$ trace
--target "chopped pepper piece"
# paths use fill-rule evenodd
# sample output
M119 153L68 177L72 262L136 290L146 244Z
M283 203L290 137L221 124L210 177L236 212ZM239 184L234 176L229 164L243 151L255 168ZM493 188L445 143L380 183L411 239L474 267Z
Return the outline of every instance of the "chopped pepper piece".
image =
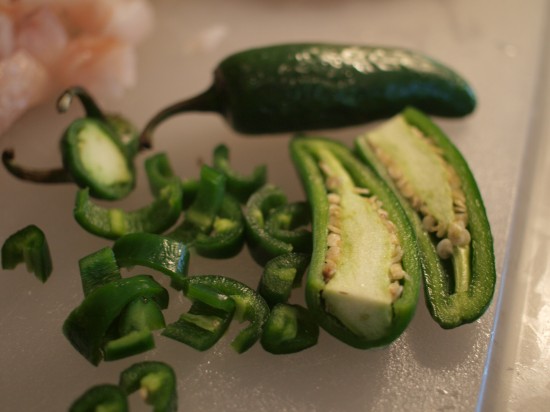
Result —
M250 175L246 176L242 175L237 172L230 166L229 157L229 148L224 144L220 144L214 149L213 158L213 167L222 172L226 177L227 181L226 185L227 191L237 198L241 202L245 203L252 194L266 183L267 175L267 167L264 165L257 166Z
M286 196L281 189L271 184L267 184L252 195L247 202L244 214L246 227L246 239L251 255L259 264L263 265L271 259L279 255L292 252L293 248L291 244L278 239L272 236L266 229L266 222L267 218L273 210L287 204L287 200Z
M153 406L153 412L173 412L177 411L178 402L177 391L177 379L173 369L167 364L163 362L153 361L145 361L133 365L123 371L120 375L119 386L128 396L138 390L146 402Z
M81 281L84 294L86 296L95 289L111 282L121 279L120 270L112 249L108 247L106 247L86 256L79 260L79 265Z
M181 212L182 191L179 183L174 180L160 192L159 196L150 204L139 209L127 212L119 208L110 208L101 206L92 202L88 188L78 190L74 212L75 219L82 227L91 233L109 239L117 239L126 234L139 232L160 233L166 230L176 222Z
M264 268L258 289L259 293L266 301L271 308L278 303L284 303L288 301L293 288L299 286L310 261L310 255L306 254L292 253L282 255L278 256L269 261Z
M2 257L2 269L14 269L19 264L25 262L28 271L32 273L42 282L46 282L53 270L52 262L48 244L45 235L41 229L35 225L29 225L13 234L7 238L2 247L1 253Z
M57 103L58 112L64 112L68 110L75 96L79 98L82 103L86 113L85 117L77 119L70 124L62 136L60 146L63 163L63 167L45 170L26 168L14 162L15 154L12 149L4 150L2 160L7 170L13 175L23 180L39 183L63 183L76 182L81 188L88 187L92 197L111 200L122 198L129 194L135 186L135 173L133 165L133 160L139 148L139 143L137 130L129 121L118 115L104 114L99 108L91 96L82 87L71 87L63 92Z
M181 290L188 271L190 253L188 247L181 242L159 235L148 233L131 233L123 236L116 240L113 246L113 252L120 267L131 267L139 265L151 268L171 277L171 286L176 289Z
M424 273L426 301L432 317L442 328L453 328L478 319L488 307L494 293L496 278L492 235L481 196L473 175L464 158L439 127L417 109L409 108L373 131L359 137L355 142L359 154L394 190L416 231Z
M421 269L416 249L415 235L398 201L388 187L374 174L354 157L348 148L337 142L315 137L297 138L291 141L290 148L293 160L303 183L312 212L313 228L313 250L306 283L306 303L318 323L332 335L352 346L363 349L390 344L403 332L414 314L418 297Z
M273 354L288 354L298 352L313 346L317 343L319 334L319 327L312 315L307 309L299 305L292 305L284 303L278 303L272 309L263 331L261 339L261 345L267 351Z
M198 333L193 331L192 325L198 327L201 335L196 340L201 346L205 342L212 345L221 337L227 328L229 321L234 317L241 322L245 320L250 322L248 326L241 330L231 343L232 347L239 353L245 352L260 338L263 326L269 315L269 309L263 298L252 289L240 282L226 277L213 275L188 277L184 292L194 302L192 307L193 311L183 315L179 322L168 326L162 334L175 339L182 337L182 342L187 343L194 339L193 335ZM207 342L202 336L203 334L212 339ZM207 348L206 344L202 347ZM206 332L210 332L209 336Z
M63 325L63 332L73 346L93 365L98 365L103 357L103 347L106 336L113 324L130 303L139 298L145 298L154 300L162 310L168 306L168 292L151 277L146 275L140 275L129 278L123 278L109 282L92 290L84 299L82 303L70 313Z
M73 402L69 409L69 412L101 412L105 411L112 412L126 412L129 410L127 397L123 390L119 386L110 384L102 384L94 386L89 389L82 395Z

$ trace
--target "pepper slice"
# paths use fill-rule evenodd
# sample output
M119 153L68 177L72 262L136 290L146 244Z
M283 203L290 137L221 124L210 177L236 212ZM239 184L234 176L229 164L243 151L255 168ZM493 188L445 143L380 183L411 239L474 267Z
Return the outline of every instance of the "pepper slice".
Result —
M298 204L291 206L287 203L287 198L281 189L271 184L266 184L249 198L245 208L246 240L251 254L258 264L264 265L270 260L277 256L295 251L306 251L310 249L310 234L299 225L305 220L309 220L309 216Z
M416 249L415 235L398 201L386 185L364 165L360 163L344 145L326 139L310 137L304 138L297 137L290 142L291 155L302 181L312 210L313 228L313 250L306 283L306 300L308 307L320 325L335 337L357 348L367 348L389 344L403 332L414 314L418 297L421 269Z
M259 293L266 301L271 308L278 303L284 303L288 301L293 288L301 285L302 278L309 264L310 259L310 255L298 253L290 253L278 256L269 261L264 268L258 289Z
M416 230L423 267L426 299L432 317L444 328L453 328L478 319L487 309L494 293L496 278L492 237L490 227L481 196L473 175L465 160L441 129L419 110L409 108L373 131L359 137L355 142L359 155L394 189Z
M229 148L224 144L220 144L214 149L213 156L213 167L221 171L225 175L227 180L226 185L227 191L237 198L241 202L246 202L252 193L253 193L266 183L267 175L267 167L264 165L257 166L250 175L246 176L235 171L231 166L229 160Z
M109 239L117 239L122 236L131 233L143 232L152 233L160 233L166 230L176 222L181 213L181 206L182 192L179 182L174 180L160 192L159 196L150 204L139 209L127 212L119 208L110 208L101 206L92 202L88 188L78 191L75 204L74 215L78 223L85 229L95 235Z
M135 233L128 234L117 239L113 245L113 251L117 262L120 267L132 267L138 265L145 266L163 273L171 278L171 286L178 290L182 289L188 271L190 254L187 246L181 242L159 235L148 233Z
M60 145L63 162L63 167L45 170L28 168L19 165L14 161L15 155L14 151L10 149L3 151L2 160L7 170L13 175L23 180L39 183L64 183L75 182L81 187L89 187L92 197L111 200L123 198L131 192L135 185L135 173L132 161L138 151L139 143L137 130L129 121L118 115L103 113L86 90L80 87L71 87L63 92L57 101L57 108L59 112L67 112L75 96L79 98L86 112L86 116L72 122L63 134Z
M168 306L168 292L151 277L146 275L140 275L129 278L124 278L112 281L94 289L86 296L81 304L70 313L63 325L63 332L75 349L83 355L92 365L98 365L103 357L103 347L109 330L128 304L139 298L145 298L154 300L162 310Z
M244 245L244 220L240 204L233 196L226 192L226 177L222 172L205 165L201 169L201 176L190 206L185 212L185 219L180 225L166 236L178 240L195 249L199 255L211 258L229 258L239 253ZM183 192L193 190L193 186L186 184Z
M146 403L152 405L154 412L173 412L177 411L178 402L177 391L177 379L173 369L167 364L163 362L153 361L145 361L132 365L121 372L119 382L120 387L128 396L138 390L139 390Z
M48 244L44 233L40 228L35 225L29 225L8 237L4 243L1 252L3 269L15 269L19 263L25 263L28 271L32 273L42 282L46 282L53 270L52 262Z
M284 303L278 303L272 309L269 317L264 327L261 339L261 345L267 351L273 354L287 354L299 352L313 346L317 343L319 334L319 327L310 312L305 308L299 305L292 305Z
M261 337L263 326L269 315L269 308L264 300L257 292L240 282L223 276L209 275L188 277L184 291L185 295L194 301L193 307L196 312L182 315L181 322L170 325L163 331L163 335L180 340L185 343L192 342L197 333L187 326L191 324L199 328L200 333L209 332L211 339L207 341L200 335L196 341L196 349L207 348L214 344L223 334L227 328L229 321L234 318L241 322L246 320L250 322L248 326L241 330L230 344L238 353L242 353L249 349Z
M102 384L91 387L83 394L73 402L69 409L69 412L96 412L100 411L119 412L127 412L129 409L127 397L123 390L119 386L110 384Z

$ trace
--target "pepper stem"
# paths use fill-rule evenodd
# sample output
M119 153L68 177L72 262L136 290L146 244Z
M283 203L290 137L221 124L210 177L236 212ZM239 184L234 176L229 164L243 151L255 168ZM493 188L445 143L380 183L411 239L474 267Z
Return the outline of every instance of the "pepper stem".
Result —
M204 92L192 98L180 101L165 108L155 114L153 118L149 120L142 132L139 139L139 149L150 149L152 146L153 133L158 125L174 115L186 112L197 111L219 111L219 108L214 87L213 86Z
M74 86L65 90L58 99L57 104L57 111L64 114L69 108L75 95L80 100L88 118L89 117L94 118L104 122L108 122L105 115L91 96L85 89L79 86Z
M2 162L7 170L14 176L20 179L37 183L67 183L73 181L68 172L63 168L57 168L45 170L39 170L26 168L14 162L15 155L13 149L8 149L3 151L2 156Z

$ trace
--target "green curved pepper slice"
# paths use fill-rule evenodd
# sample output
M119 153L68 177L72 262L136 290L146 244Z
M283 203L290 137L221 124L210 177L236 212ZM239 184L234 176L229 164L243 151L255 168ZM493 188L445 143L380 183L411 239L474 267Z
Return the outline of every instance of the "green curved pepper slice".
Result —
M272 309L269 317L265 325L261 338L261 345L267 351L273 354L287 354L299 352L313 346L317 343L319 335L319 327L312 315L307 309L299 305L293 305L285 303L278 303Z
M164 274L171 278L171 286L178 290L182 289L188 271L190 254L189 249L186 245L181 242L160 235L149 233L131 233L123 236L116 240L112 247L117 262L120 267L132 267L138 265L148 267Z
M264 265L270 260L279 255L310 250L310 233L300 225L310 218L298 204L288 204L286 196L280 188L271 184L267 184L250 196L244 211L246 230L246 241L252 256L259 264Z
M266 301L271 308L278 303L286 303L289 299L293 288L301 285L302 278L310 262L310 255L301 253L289 253L278 256L267 262L264 268L258 289L259 293Z
M178 407L177 386L177 379L173 369L167 363L156 361L145 361L132 365L120 373L119 386L127 395L129 395L139 390L143 397L146 403L152 405L154 412L176 412Z
M259 294L241 282L223 276L209 275L188 277L183 293L194 302L191 310L182 316L178 322L168 326L163 332L164 336L179 340L199 350L204 350L210 347L218 341L224 333L233 317L240 322L247 320L250 324L240 331L231 343L232 348L239 353L246 352L261 336L263 327L269 315L269 307Z
M42 282L46 282L52 272L53 268L49 247L44 233L40 228L35 225L29 225L13 234L6 239L1 249L2 265L2 269L14 269L21 263L25 263L28 271L32 273Z
M388 187L343 145L327 139L308 137L303 138L297 137L290 142L291 155L303 183L312 212L313 228L313 250L306 283L306 301L309 309L322 327L335 337L357 348L366 348L387 345L398 337L410 322L417 304L421 275L421 269L417 253L415 235L398 201Z
M69 412L96 412L100 411L119 412L127 412L129 409L127 397L123 390L119 386L110 384L102 384L91 387L83 394L73 402L69 409Z
M154 199L152 203L136 210L127 211L114 207L103 207L92 202L88 188L80 189L77 194L74 212L75 219L85 229L95 235L109 239L117 239L122 236L131 233L145 232L150 233L161 233L171 227L177 220L181 213L182 190L178 180L174 180L161 190L158 197Z
M393 188L414 226L417 235L424 274L426 301L432 317L442 328L453 328L476 320L484 313L492 300L496 279L492 236L482 198L472 173L464 158L440 128L421 112L413 108L409 108L378 128L359 137L355 142L359 155Z
M94 365L98 365L103 357L103 348L108 333L113 324L130 303L139 298L146 298L155 301L162 310L168 306L168 292L151 277L146 275L140 275L129 278L123 278L109 282L92 290L84 299L82 303L70 313L63 325L63 332L75 349Z
M224 144L220 144L214 149L213 158L213 167L222 172L227 178L226 187L227 191L237 198L241 202L245 203L252 194L266 183L267 175L267 167L264 165L257 166L250 175L246 176L239 173L232 168L229 161L229 148Z

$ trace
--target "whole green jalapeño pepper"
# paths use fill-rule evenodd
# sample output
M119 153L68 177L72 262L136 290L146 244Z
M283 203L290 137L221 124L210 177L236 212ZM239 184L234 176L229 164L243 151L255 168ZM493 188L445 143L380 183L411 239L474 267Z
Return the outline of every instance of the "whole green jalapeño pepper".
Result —
M444 328L453 328L478 319L490 304L494 291L496 279L492 235L481 196L473 175L464 158L439 127L420 111L409 108L378 128L359 137L356 142L359 155L393 188L414 226L417 236L424 273L426 301L433 318Z
M348 148L336 142L320 138L309 137L303 138L297 137L291 141L291 155L303 183L312 212L313 236L313 250L306 283L306 300L308 307L320 325L335 337L357 348L361 349L389 344L403 332L414 314L418 298L421 275L421 268L416 249L415 234L398 201L387 186L352 154Z
M474 110L476 101L473 93L467 82L447 66L408 49L354 45L318 44L282 44L246 50L228 57L215 69L213 85L202 94L163 109L150 120L141 135L141 147L150 147L152 134L157 125L174 114L192 111L207 111L221 113L236 131L248 134L255 134L324 129L358 124L395 114L408 105L414 105L430 113L445 116L465 116Z

